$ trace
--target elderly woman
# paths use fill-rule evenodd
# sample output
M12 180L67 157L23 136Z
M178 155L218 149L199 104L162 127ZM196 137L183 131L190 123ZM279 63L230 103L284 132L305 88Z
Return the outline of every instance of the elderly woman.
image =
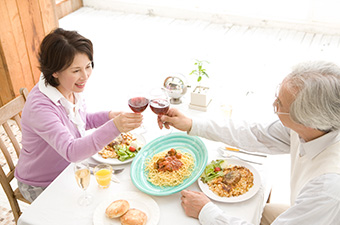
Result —
M141 114L107 111L92 113L87 113L82 93L92 72L93 66L93 47L91 41L74 31L68 31L58 28L46 36L40 45L39 58L41 74L39 82L29 93L22 115L22 147L15 173L20 191L26 199L32 202L71 162L81 161L91 156L99 151L122 132L127 132L140 126L143 118ZM94 132L89 135L85 135L85 130L96 128Z
M290 224L338 224L340 220L340 136L339 132L340 126L340 68L332 63L317 61L299 64L283 81L273 104L275 112L280 119L268 125L240 123L231 120L224 124L217 123L212 120L205 121L190 119L175 109L169 110L168 114L160 118L158 122L160 127L164 122L167 128L171 125L183 131L187 131L189 135L195 135L221 142L251 151L255 149L260 152L271 154L291 154L291 206L267 204L263 214L261 224L285 225ZM223 212L206 197L204 193L182 190L182 205L187 215L198 219L203 225L233 224L250 224L234 217L227 212Z

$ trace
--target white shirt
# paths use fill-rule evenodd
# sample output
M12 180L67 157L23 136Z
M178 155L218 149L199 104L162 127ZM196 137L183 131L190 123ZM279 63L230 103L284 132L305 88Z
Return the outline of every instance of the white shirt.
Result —
M45 86L45 80L43 74L41 74L39 81L39 90L45 95L53 102L57 105L62 105L65 109L69 118L77 127L82 137L85 136L85 123L82 119L79 113L80 108L82 111L82 103L83 99L80 93L74 93L75 100L75 104L74 104L69 101L60 93L58 89L50 85Z
M230 120L225 123L218 121L212 121L193 120L193 125L189 134L199 136L213 140L223 142L250 151L254 151L263 152L269 154L281 154L290 152L290 130L282 125L280 120L266 126L259 124L249 124L245 122L238 122ZM340 174L324 174L308 182L297 197L294 205L278 217L272 224L277 225L297 224L301 225L320 224L324 225L331 224L340 224ZM241 219L230 216L228 212L224 212L211 202L205 205L202 209L199 215L199 220L202 225L225 225L229 224L236 225L244 225L249 223ZM300 139L300 156L306 155L312 158L321 152L329 146L340 141L339 131L334 131L310 142L305 142Z

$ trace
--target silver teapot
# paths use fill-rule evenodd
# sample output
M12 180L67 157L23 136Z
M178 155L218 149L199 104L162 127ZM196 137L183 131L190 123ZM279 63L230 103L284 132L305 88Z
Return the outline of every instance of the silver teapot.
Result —
M165 79L164 84L164 90L166 91L170 98L170 102L173 104L179 104L182 102L180 98L187 92L187 86L185 83L185 78L181 75L177 75L179 76L169 76Z

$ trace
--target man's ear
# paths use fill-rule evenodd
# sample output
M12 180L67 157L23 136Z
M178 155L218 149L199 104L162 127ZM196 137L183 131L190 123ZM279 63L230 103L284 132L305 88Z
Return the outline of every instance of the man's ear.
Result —
M52 76L57 79L58 79L58 74L57 73L53 73Z

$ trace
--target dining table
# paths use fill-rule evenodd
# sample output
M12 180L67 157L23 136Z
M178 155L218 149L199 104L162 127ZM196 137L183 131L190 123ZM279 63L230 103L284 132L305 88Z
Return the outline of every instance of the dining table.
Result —
M97 224L95 216L97 216L96 211L103 202L110 200L110 196L118 196L125 193L135 193L148 196L153 199L158 208L159 212L153 223L146 224L172 225L177 224L195 225L200 224L198 219L187 216L184 211L181 205L181 191L163 196L151 195L144 193L136 187L131 179L131 163L122 164L118 166L112 165L113 169L118 168L124 168L123 172L113 175L115 179L107 189L103 189L99 188L94 175L91 175L89 186L86 191L93 197L93 202L87 206L81 206L76 202L83 193L77 184L74 173L74 164L71 163L42 193L31 205L24 210L17 223L19 225L51 225L55 224L72 225L88 225ZM263 210L271 191L271 185L268 173L269 169L266 157L260 157L234 152L229 153L236 155L251 161L261 162L261 165L257 164L251 164L256 170L260 177L260 186L255 194L248 199L235 202L222 202L211 199L211 201L223 210L228 215L241 218L255 225L259 224ZM222 158L218 150L225 144L213 141L204 138L200 138L206 147L208 154L208 163L215 159ZM150 126L150 121L146 121L146 125L147 131L142 134L147 143L163 135L156 126ZM209 112L198 112L192 109L184 108L186 112L193 116L199 116L206 117ZM201 191L197 180L184 189L186 190ZM96 164L100 163L91 157L86 160L91 164ZM181 132L173 128L172 133ZM155 120L154 114L151 120ZM113 224L119 224L116 220ZM102 215L106 212L103 210Z

